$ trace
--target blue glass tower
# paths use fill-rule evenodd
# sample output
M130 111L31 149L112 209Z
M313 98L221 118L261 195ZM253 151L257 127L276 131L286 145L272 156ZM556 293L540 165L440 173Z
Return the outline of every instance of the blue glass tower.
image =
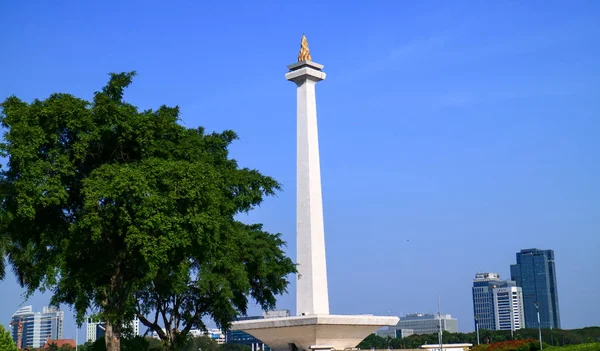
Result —
M538 324L536 304L539 304L540 324L542 328L556 328L560 329L560 314L559 309L554 254L554 250L525 249L516 254L517 263L511 266L511 279L517 282L517 286L522 288L524 304L525 322L527 328L538 328Z

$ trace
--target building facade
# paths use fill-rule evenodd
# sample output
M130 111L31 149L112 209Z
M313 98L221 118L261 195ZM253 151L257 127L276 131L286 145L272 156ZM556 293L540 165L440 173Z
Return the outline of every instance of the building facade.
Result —
M374 333L378 336L386 338L388 337L393 338L399 338L399 339L407 337L414 334L413 330L409 329L400 329L399 327L395 326L388 326L390 327L385 327L378 330Z
M441 327L443 331L447 331L451 333L458 333L458 322L456 318L452 318L450 314L439 314L441 315L433 314L415 313L413 314L408 314L401 318L395 328L401 330L411 330L413 334L429 334L438 333L440 326L440 318L441 320Z
M25 306L16 311L12 316L10 326L12 338L19 348L39 348L44 346L47 340L53 340L62 339L63 328L64 312L54 307L43 307L42 312L34 312L32 306Z
M92 318L87 318L86 323L86 342L93 342L99 339L104 337L106 329L106 323ZM139 321L137 317L135 317L134 320L129 323L124 325L124 327L130 329L134 336L139 335Z
M480 329L495 330L516 330L524 328L523 296L521 288L516 286L514 281L500 279L500 275L496 273L477 273L473 282L472 292L474 313L475 327Z
M522 288L526 328L538 328L537 309L539 309L540 324L541 328L561 328L556 275L554 255L554 250L525 249L516 254L516 264L511 265L511 279L515 281L517 286Z
M520 329L525 328L525 321L523 303L522 289L518 287L511 281L512 284L506 286L493 289L493 299L495 314L495 330L509 330L514 331Z

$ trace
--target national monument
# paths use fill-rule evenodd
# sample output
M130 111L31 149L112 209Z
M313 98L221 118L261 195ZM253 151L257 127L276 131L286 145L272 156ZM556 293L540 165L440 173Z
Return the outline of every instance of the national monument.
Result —
M383 326L396 325L399 317L363 315L329 315L329 304L321 186L315 87L317 82L325 79L326 75L322 70L324 66L312 61L306 38L303 34L297 63L288 66L287 80L295 83L297 87L297 258L298 270L296 306L296 316L290 317L262 319L234 322L233 329L245 331L263 342L275 351L345 350L354 348L367 336Z

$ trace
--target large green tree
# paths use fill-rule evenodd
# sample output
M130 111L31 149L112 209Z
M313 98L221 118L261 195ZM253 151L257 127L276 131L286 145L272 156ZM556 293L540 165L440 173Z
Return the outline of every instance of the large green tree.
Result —
M239 313L246 314L248 293L265 309L273 308L275 304L275 295L283 292L287 284L286 276L294 270L294 266L281 249L284 244L278 236L264 231L260 225L248 225L233 221L228 223L220 223L218 233L209 233L205 238L199 237L202 242L174 249L172 253L167 255L170 260L160 267L149 288L139 291L136 296L139 304L137 310L139 321L154 331L168 346L170 350L179 349L187 343L187 334L193 328L206 329L201 317L209 316L223 329L229 328L231 322ZM218 240L210 239L214 236L218 236ZM146 317L149 313L154 317Z
M179 108L165 106L144 112L123 100L124 89L131 84L134 73L111 74L108 84L89 101L66 94L53 94L46 99L27 103L11 96L1 104L0 122L6 130L2 152L9 162L0 179L2 194L0 231L9 237L9 252L20 282L30 292L49 289L53 292L52 304L66 303L74 307L79 323L90 310L98 311L98 316L106 321L106 347L108 351L119 351L123 323L139 314L144 324L156 330L172 349L181 344L190 328L202 325L201 316L209 315L225 328L239 314L245 314L248 298L254 298L265 308L274 306L276 295L284 292L288 282L286 277L296 269L284 252L280 235L265 232L260 226L241 223L235 216L250 210L280 188L277 181L254 170L240 167L228 154L228 147L237 137L234 132L206 133L202 128L190 129L178 124ZM146 313L158 313L167 327L166 334L157 326L156 319L146 319Z

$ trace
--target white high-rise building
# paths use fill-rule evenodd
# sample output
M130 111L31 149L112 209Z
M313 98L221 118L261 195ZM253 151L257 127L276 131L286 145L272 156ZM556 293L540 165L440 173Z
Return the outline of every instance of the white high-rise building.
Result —
M496 330L517 330L525 327L524 320L523 296L521 287L511 286L507 287L497 288L493 289L493 299L495 314L495 322Z
M477 273L473 283L473 297L474 315L476 328L492 330L517 330L525 327L524 320L524 309L522 287L517 287L514 281L500 279L500 275L496 273Z
M86 342L93 342L103 337L105 333L106 327L104 322L90 318L87 318L86 325ZM130 323L124 324L123 328L131 328L134 336L139 336L139 321L136 316Z

